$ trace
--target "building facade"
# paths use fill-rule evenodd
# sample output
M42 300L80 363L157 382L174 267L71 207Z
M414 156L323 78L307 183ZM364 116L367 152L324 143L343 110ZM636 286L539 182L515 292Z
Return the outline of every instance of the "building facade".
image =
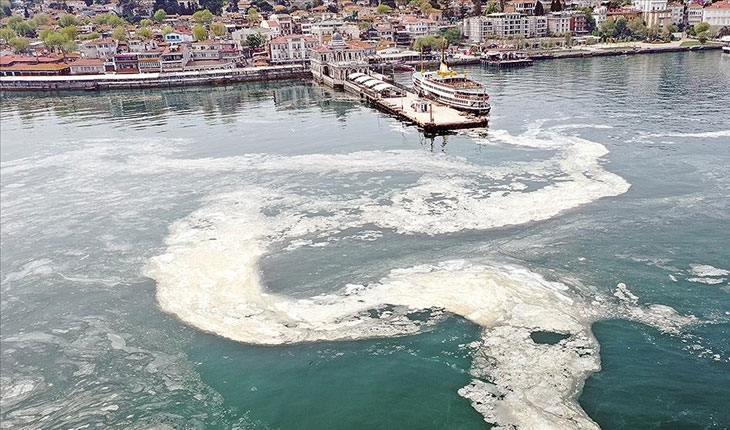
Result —
M317 43L313 37L301 35L291 35L287 36L283 36L273 39L269 43L269 48L270 60L272 64L301 63L305 61L309 61L309 52Z

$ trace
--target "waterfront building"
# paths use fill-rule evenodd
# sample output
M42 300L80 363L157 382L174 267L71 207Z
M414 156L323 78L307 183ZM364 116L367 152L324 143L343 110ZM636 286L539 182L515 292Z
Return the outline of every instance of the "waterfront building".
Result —
M332 36L331 41L327 44L315 46L310 51L310 60L312 75L315 81L321 82L333 87L342 87L349 74L357 72L366 73L369 67L368 60L368 55L375 50L372 45L364 44L361 42L357 44L353 43L348 44L339 33L335 32Z
M42 57L11 55L0 56L0 76L43 76L66 75L70 74L70 69L68 65L63 62L63 58L59 57Z
M713 26L717 27L730 26L730 1L726 0L724 1L719 1L708 6L703 9L703 21Z
M188 44L182 44L178 45L172 45L166 48L160 55L161 70L164 72L173 71L183 71L185 67L191 59L191 51Z
M642 12L642 17L644 20L646 26L650 27L657 24L661 28L665 28L672 23L672 12L669 8L664 10L656 10L646 11Z
M104 39L98 39L86 42L80 45L79 48L80 53L83 57L90 58L98 58L110 61L117 52L118 44L116 40L109 38Z
M692 26L699 24L703 19L703 6L697 3L692 3L687 6L687 25Z
M157 49L140 52L137 52L138 66L140 73L159 72L161 71L161 67L160 54L165 50L161 48L157 48Z
M105 67L104 60L96 58L78 58L73 62L69 64L69 70L71 75L86 75L105 74Z
M600 5L602 6L597 6L593 8L593 11L592 15L595 21L596 28L597 28L605 21L606 21L608 9L606 6Z
M114 55L114 59L115 69L117 73L139 73L139 70L137 53L119 53Z
M667 0L633 0L633 5L638 9L644 12L651 11L662 11L667 9Z
M541 37L546 36L548 31L548 16L523 16L518 13L497 13L484 16L466 18L462 24L462 32L467 39L471 42L478 43L491 36L508 37L506 36Z
M317 43L313 37L301 35L290 35L278 37L269 42L269 52L270 60L272 64L300 63L309 60L309 52Z

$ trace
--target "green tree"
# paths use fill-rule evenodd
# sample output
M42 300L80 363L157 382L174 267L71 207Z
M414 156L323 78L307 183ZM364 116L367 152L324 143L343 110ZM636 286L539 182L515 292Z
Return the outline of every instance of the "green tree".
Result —
M83 38L86 40L93 40L97 39L101 37L99 33L95 32L92 32L90 33Z
M76 39L78 32L77 27L75 26L67 26L69 27L65 27L61 30L61 34L69 41L72 41Z
M256 33L252 33L247 36L246 41L247 46L248 46L253 49L256 49L262 46L263 46L264 42L265 42L264 38L265 37L260 34Z
M111 13L106 13L108 14L103 14L95 16L92 20L92 22L98 25L108 25L114 27L127 24L125 20L115 14Z
M51 20L50 16L48 14L44 13L40 13L35 15L34 15L33 19L37 24L39 26L45 26L50 24Z
M698 35L709 30L710 30L710 26L708 23L704 22L700 22L694 26L694 30L697 35Z
M8 27L3 27L1 28L0 29L0 40L4 41L4 43L9 43L10 39L17 37L17 34L12 28Z
M202 41L207 39L207 32L205 28L201 25L197 25L192 28L192 32L193 36L196 41Z
M250 7L247 12L246 18L249 25L253 25L258 24L261 20L261 16L256 8L252 7Z
M163 27L162 32L163 35L166 35L174 32L174 30L171 26L167 25Z
M62 52L64 55L70 52L75 52L79 49L77 43L73 40L68 40L62 44L60 48Z
M647 28L646 35L647 33L647 38L650 40L658 40L661 33L661 28L658 23L655 23Z
M127 32L124 26L118 25L114 30L112 34L112 38L115 40L120 41L125 41L128 39Z
M164 9L159 9L154 13L153 18L155 22L162 23L167 18L167 14Z
M69 13L67 13L62 15L59 19L58 24L62 27L74 26L78 25L78 21L76 17Z
M217 22L214 23L210 25L210 27L211 32L217 37L222 37L228 34L227 28L226 28L224 24Z
M392 11L392 8L386 4L384 3L382 3L378 5L376 9L376 13L381 15L388 14Z
M599 30L599 34L603 39L616 37L617 33L616 24L616 19L610 18L601 23Z
M632 37L639 40L644 40L647 36L647 29L642 18L636 17L630 20L627 25L627 29Z
M447 28L442 32L441 36L446 40L449 45L455 45L460 43L462 38L461 32L458 26L452 26Z
M27 20L29 21L24 21L17 24L14 29L17 34L24 37L36 37L36 29L35 22L31 20Z
M140 29L135 32L136 38L137 37L143 40L151 40L154 36L153 32L152 31L149 27L141 27Z
M488 15L494 13L499 13L500 9L499 4L495 1L489 1L487 4L486 10L485 11L485 15ZM539 5L539 0L538 3Z
M558 12L562 11L563 7L563 6L560 1L561 0L552 0L551 2L551 6L550 8L551 12Z
M46 47L51 51L60 50L63 45L68 41L61 33L53 31L44 34L46 38L42 39Z
M447 42L443 39L439 37L429 35L417 38L414 43L413 48L416 51L422 51L428 47L433 50L440 50Z
M621 16L617 19L616 20L615 25L617 36L620 37L626 36L627 32L628 21L627 20L624 16Z
M146 18L141 20L140 19L139 26L142 27L148 27L153 25L154 23L154 21L150 19Z
M28 48L30 44L30 40L25 37L14 37L9 40L8 43L13 50L17 53L24 53Z
M9 18L8 17L7 23L8 27L12 29L17 31L17 25L23 22L23 18L19 17L21 16L14 15Z
M199 24L209 24L212 22L214 15L209 10L205 9L205 10L198 11L193 14L192 17L194 21L195 22Z

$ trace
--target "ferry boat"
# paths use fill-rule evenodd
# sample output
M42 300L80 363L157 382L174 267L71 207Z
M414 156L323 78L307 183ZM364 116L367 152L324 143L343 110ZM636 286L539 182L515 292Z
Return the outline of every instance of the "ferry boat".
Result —
M721 38L721 42L723 43L722 50L722 52L726 54L730 54L730 35L729 35Z
M487 115L492 107L488 104L489 97L485 84L467 78L466 74L451 70L442 58L439 70L426 72L422 71L417 71L412 74L413 85L420 96L426 97L456 109L478 115Z

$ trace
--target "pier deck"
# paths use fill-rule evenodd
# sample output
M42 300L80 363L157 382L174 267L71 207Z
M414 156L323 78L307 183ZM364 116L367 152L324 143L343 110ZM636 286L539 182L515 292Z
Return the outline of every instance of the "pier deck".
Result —
M420 98L413 92L407 91L404 97L381 98L371 97L366 94L360 94L361 96L385 111L413 123L427 132L448 131L448 130L485 127L488 123L488 116L477 116L451 108L429 99L427 100L431 107L427 112L416 111L411 105L418 100L425 100Z

